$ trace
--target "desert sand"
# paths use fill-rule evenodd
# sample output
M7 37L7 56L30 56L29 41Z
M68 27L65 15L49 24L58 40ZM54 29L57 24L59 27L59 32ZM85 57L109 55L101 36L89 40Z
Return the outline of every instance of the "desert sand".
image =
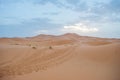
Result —
M120 70L119 62L120 60L120 39L101 38L84 36L80 36L76 34L72 33L68 33L63 35L58 36L50 35L46 35L42 34L37 36L32 37L20 38L0 38L0 80L120 80L119 76Z

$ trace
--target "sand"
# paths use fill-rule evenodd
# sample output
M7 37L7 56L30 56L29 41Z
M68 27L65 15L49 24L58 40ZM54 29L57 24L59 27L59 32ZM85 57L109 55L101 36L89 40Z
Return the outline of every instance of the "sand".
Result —
M100 38L84 36L80 36L76 34L70 33L69 33L62 35L58 36L48 35L39 35L34 37L24 38L0 38L0 80L120 80L119 76L120 70L119 72L120 65L119 60L120 62L120 39L114 39Z

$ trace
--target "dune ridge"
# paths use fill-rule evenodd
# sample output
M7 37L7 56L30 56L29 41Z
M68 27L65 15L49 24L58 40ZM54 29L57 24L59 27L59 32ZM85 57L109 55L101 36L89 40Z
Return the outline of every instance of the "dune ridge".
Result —
M58 75L56 75L58 80L59 80L60 75L59 74L63 69L65 72L64 75L70 74L69 71L65 71L70 68L70 71L74 70L73 71L73 75L74 73L77 75L69 76L62 76L65 80L69 78L69 80L74 80L75 76L79 79L90 80L98 80L99 75L99 79L104 78L101 80L114 80L115 74L112 74L116 72L115 71L114 65L118 64L119 58L118 54L120 53L120 39L115 39L99 38L83 36L80 36L76 34L72 33L68 33L63 35L58 36L48 35L39 35L34 37L24 38L0 38L0 80L18 80L20 79L25 80L31 77L31 80L36 76L34 72L41 74L41 75L38 79L46 80L42 73L45 73L42 71L46 71L46 72L45 76L46 76L50 77L51 73L55 74L54 69L56 71ZM11 78L6 79L6 78L11 76L21 76L22 78ZM87 77L80 77L81 75L91 77L87 79L85 78ZM54 75L51 79L51 80L55 80L57 79ZM54 71L49 72L50 68L52 70ZM24 75L28 76L27 77L26 79L23 75ZM97 69L98 73L93 69ZM32 78L29 74L33 75ZM48 77L47 80L49 80L50 80Z

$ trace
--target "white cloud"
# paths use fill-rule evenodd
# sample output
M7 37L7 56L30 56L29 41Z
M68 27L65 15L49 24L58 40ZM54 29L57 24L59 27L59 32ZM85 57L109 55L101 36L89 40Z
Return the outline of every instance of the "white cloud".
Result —
M48 30L39 30L34 32L36 34L44 34L48 33Z
M81 33L81 32L84 33L88 33L97 32L98 30L98 28L94 28L90 27L90 28L87 26L81 23L76 23L78 24L68 26L64 26L62 30L62 31L66 32L70 32Z

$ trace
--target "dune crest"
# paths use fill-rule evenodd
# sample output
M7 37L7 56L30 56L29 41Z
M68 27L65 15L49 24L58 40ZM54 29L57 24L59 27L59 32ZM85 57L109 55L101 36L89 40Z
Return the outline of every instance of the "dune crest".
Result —
M33 78L38 77L38 80L40 79L44 80L49 80L51 77L51 80L59 80L60 77L63 77L63 80L74 80L75 78L81 80L79 79L88 80L113 80L115 76L115 65L119 63L117 62L119 59L118 55L120 52L119 47L120 49L120 39L115 39L99 38L83 36L80 36L76 34L72 33L68 33L66 34L57 36L51 35L39 35L34 37L24 38L0 38L0 80L29 80L33 80ZM16 78L7 78L11 76L16 76ZM60 75L60 73L62 73L67 76ZM41 74L38 76L34 74ZM21 78L17 77L21 75ZM46 79L45 76L49 77ZM27 76L25 78L24 74L25 75ZM60 71L64 71L64 73L62 72ZM73 75L71 74L73 71ZM51 74L56 74L56 77L55 75Z

